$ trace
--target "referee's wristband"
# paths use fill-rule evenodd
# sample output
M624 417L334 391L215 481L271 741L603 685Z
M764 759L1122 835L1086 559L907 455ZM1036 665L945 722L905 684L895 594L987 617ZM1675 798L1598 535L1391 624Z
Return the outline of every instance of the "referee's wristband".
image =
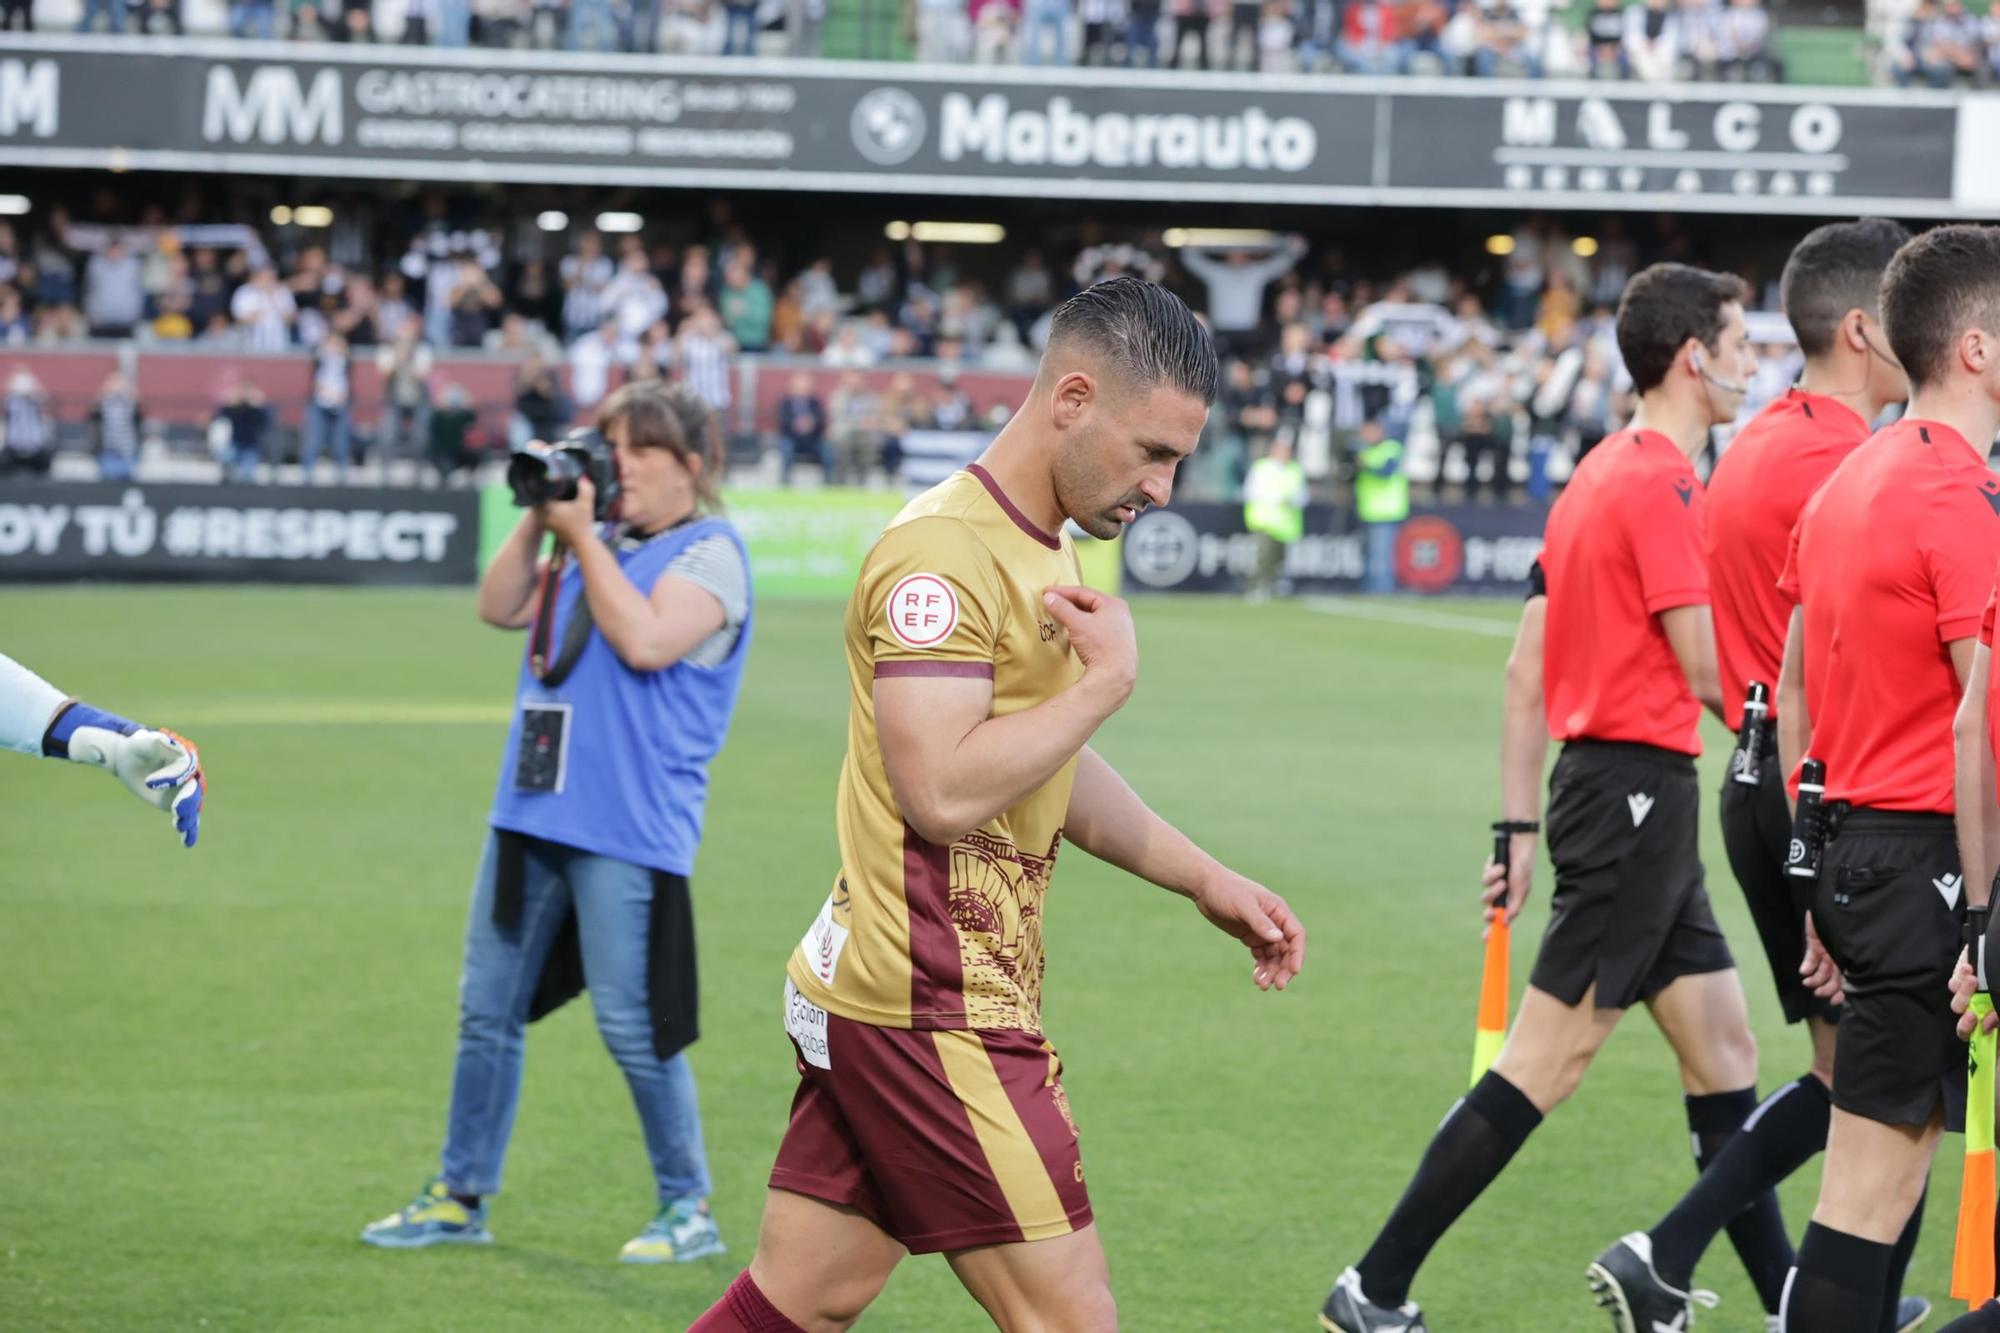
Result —
M1491 828L1494 833L1503 835L1526 834L1539 834L1541 827L1540 821L1530 820L1504 820L1492 823Z
M1968 909L1966 924L1966 947L1977 978L1978 993L1989 993L1986 947L1986 936L1989 914L1988 907L1973 907Z

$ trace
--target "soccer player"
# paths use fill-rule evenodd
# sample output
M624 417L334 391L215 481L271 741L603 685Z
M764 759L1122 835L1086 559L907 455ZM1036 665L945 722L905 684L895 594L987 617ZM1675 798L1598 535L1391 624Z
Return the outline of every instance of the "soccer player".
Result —
M172 732L150 729L67 696L14 659L0 653L0 749L87 764L110 771L141 800L172 815L176 832L188 849L196 845L206 780L194 745Z
M1985 461L2000 422L2000 230L1951 225L1904 245L1885 274L1881 298L1885 334L1912 387L1908 413L1850 455L1806 507L1794 533L1781 587L1795 599L1779 690L1780 748L1787 767L1807 754L1825 763L1826 843L1812 891L1812 924L1845 989L1832 1088L1832 1116L1819 1198L1788 1281L1781 1317L1785 1333L1876 1333L1913 1245L1929 1167L1941 1130L1962 1127L1966 1057L1954 1040L1948 987L1968 905L1985 902L1988 884L1964 882L1954 827L1953 728L2000 553L2000 485ZM1807 957L1818 966L1821 947L1809 936Z
M1868 437L1871 422L1909 389L1880 329L1879 290L1883 271L1910 234L1897 223L1872 219L1821 226L1796 246L1781 276L1781 300L1806 361L1801 381L1744 426L1714 471L1707 488L1704 545L1710 572L1718 667L1727 724L1741 736L1748 683L1776 686L1791 609L1777 588L1791 532L1805 503L1839 464ZM1680 1306L1702 1252L1725 1225L1770 1317L1778 1312L1784 1281L1795 1259L1773 1188L1826 1145L1838 1005L1808 988L1799 972L1805 949L1804 913L1784 872L1792 828L1773 722L1768 715L1754 733L1751 752L1734 755L1719 803L1724 845L1761 939L1788 1023L1806 1023L1813 1053L1809 1072L1770 1095L1750 1118L1741 1103L1720 1104L1722 1123L1745 1127L1714 1156L1708 1103L1687 1108L1701 1175L1691 1192L1650 1232L1621 1239L1592 1268L1620 1333L1649 1329ZM1927 1313L1929 1304L1913 1297L1896 1328Z
M1067 521L1108 540L1150 505L1168 502L1177 466L1193 451L1217 386L1217 356L1189 309L1162 288L1126 276L1092 286L1060 306L1029 398L977 463L911 502L870 550L847 610L845 640L851 695L849 741L837 798L840 875L788 967L785 1016L801 1079L773 1172L755 1259L694 1329L704 1333L825 1333L850 1327L907 1253L944 1252L956 1275L1002 1329L1113 1330L1117 1321L1056 1051L1044 1035L1040 1010L1045 895L1063 842L1191 899L1206 919L1251 948L1257 986L1283 989L1303 964L1306 934L1282 898L1217 863L1150 811L1087 742L1134 688L1138 659L1131 618L1122 601L1082 587Z
M1507 671L1501 750L1503 815L1510 832L1509 864L1486 869L1487 916L1517 917L1529 892L1540 813L1539 789L1549 736L1565 743L1550 780L1549 847L1556 883L1551 916L1514 1029L1492 1068L1444 1118L1404 1195L1365 1256L1339 1276L1320 1313L1322 1325L1339 1333L1421 1333L1425 1326L1408 1293L1418 1267L1459 1214L1497 1177L1546 1114L1570 1095L1627 1008L1645 1002L1678 1056L1692 1117L1717 1134L1736 1129L1721 1111L1751 1106L1757 1055L1735 966L1709 905L1698 855L1697 728L1702 708L1721 714L1702 535L1703 491L1690 463L1717 424L1734 419L1753 368L1737 278L1661 263L1629 283L1616 316L1618 345L1641 401L1631 424L1586 455L1548 517L1539 583L1527 601Z

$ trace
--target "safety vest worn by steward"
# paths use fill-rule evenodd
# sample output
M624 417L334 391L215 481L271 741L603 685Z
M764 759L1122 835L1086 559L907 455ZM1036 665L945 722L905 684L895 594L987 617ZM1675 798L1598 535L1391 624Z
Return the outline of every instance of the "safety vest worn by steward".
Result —
M1406 520L1410 513L1409 480L1402 466L1404 446L1398 439L1384 439L1362 451L1358 457L1359 469L1355 483L1356 515L1362 523L1392 523Z
M1248 531L1265 534L1282 543L1289 544L1299 540L1303 531L1303 501L1306 485L1302 466L1297 461L1283 462L1267 457L1253 462L1246 475L1244 485L1244 522Z

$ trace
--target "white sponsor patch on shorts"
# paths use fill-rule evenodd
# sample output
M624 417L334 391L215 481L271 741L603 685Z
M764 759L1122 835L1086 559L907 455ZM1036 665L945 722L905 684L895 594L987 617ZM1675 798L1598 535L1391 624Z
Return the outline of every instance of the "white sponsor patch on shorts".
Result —
M955 629L959 613L958 596L947 580L935 574L917 573L906 576L893 586L888 596L885 613L892 634L906 647L921 650L933 648L944 642Z
M830 893L821 911L801 942L801 949L812 972L822 983L830 986L834 983L840 958L850 934L850 930L833 919L834 895Z
M800 994L788 977L785 984L785 1026L787 1033L796 1043L807 1063L822 1069L831 1069L828 1041L828 1016L825 1010L813 1004Z

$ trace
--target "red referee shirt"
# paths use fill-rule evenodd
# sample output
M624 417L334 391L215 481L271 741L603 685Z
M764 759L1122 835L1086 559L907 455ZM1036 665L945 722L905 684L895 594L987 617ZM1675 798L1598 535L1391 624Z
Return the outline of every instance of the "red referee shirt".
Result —
M1669 438L1654 431L1622 431L1589 452L1549 514L1541 560L1548 583L1544 655L1544 689L1549 731L1558 741L1582 738L1643 743L1692 755L1700 753L1697 703L1657 616L1666 610L1709 602L1708 573L1702 550L1703 490L1689 462Z
M1780 587L1804 608L1806 692L1812 727L1811 753L1827 766L1826 798L1882 810L1953 812L1953 721L1961 691L1946 644L1978 634L2000 556L2000 486L1981 455L1954 430L1937 422L1904 420L1880 432L1849 457L1808 504L1793 534Z
M1793 389L1758 413L1738 434L1713 472L1707 487L1704 547L1708 562L1720 681L1728 726L1739 731L1748 682L1761 680L1775 696L1792 605L1778 587L1792 530L1804 505L1836 467L1869 436L1868 423L1838 400Z

